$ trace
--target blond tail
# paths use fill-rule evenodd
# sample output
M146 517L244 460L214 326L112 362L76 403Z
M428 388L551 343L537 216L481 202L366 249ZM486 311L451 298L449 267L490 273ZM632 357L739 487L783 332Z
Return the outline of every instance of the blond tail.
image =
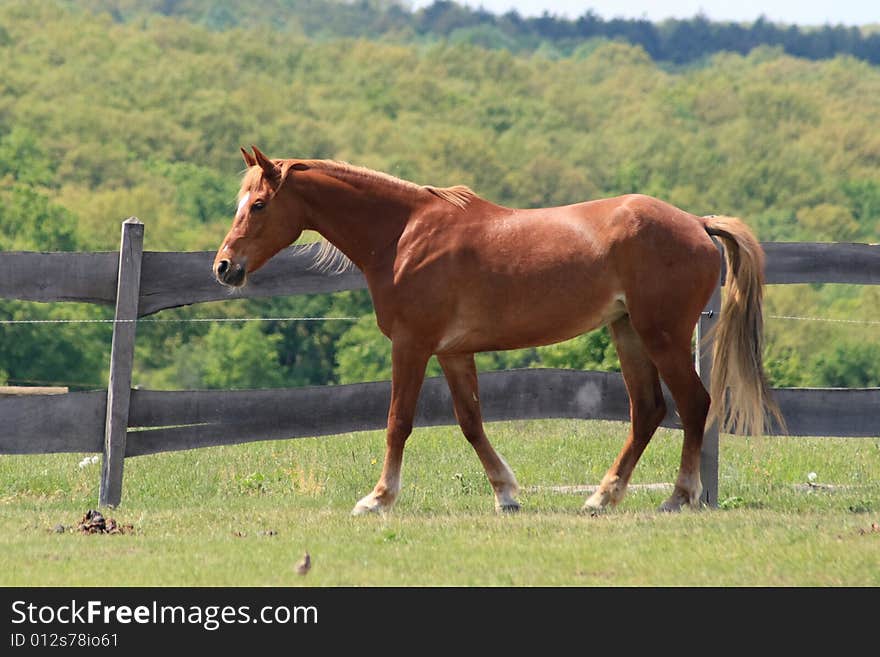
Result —
M762 307L764 276L764 252L754 235L742 221L732 217L715 216L704 218L706 231L722 240L727 262L727 278L719 320L715 328L715 342L710 392L712 401L708 424L720 418L722 431L734 433L756 435L763 434L768 418L775 420L779 429L785 432L785 423L779 408L772 398L763 368L763 328Z

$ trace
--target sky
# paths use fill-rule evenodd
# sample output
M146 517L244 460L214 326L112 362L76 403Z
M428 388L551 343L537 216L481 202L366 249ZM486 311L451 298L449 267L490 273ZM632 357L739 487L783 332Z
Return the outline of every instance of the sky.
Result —
M591 9L602 18L645 18L652 21L659 21L668 18L691 18L701 12L710 20L721 21L752 22L762 15L773 22L806 26L830 24L861 25L880 23L880 0L838 0L832 1L786 0L455 0L460 4L474 8L481 7L498 15L514 7L522 16L537 16L546 11L561 17L576 18ZM412 5L415 9L431 4L433 0L413 0Z

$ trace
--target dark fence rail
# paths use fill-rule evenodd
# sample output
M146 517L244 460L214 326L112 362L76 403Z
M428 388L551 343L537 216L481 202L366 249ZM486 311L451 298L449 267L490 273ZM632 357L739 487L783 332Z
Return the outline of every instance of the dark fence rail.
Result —
M0 297L46 302L57 301L76 301L114 305L116 298L118 252L92 253L53 253L8 252L0 254ZM880 284L880 245L836 243L791 243L763 243L767 255L766 280L770 284L825 283ZM145 316L163 309L209 301L229 299L231 294L214 280L211 267L215 252L148 252L143 253L139 316ZM365 282L360 272L355 270L337 275L327 275L311 268L318 244L291 246L268 262L235 297L262 297L343 291L364 288Z
M869 284L880 284L880 245L874 244L842 243L825 243L778 242L774 243L762 243L766 256L765 280L769 284L828 283Z
M168 391L132 390L125 457L131 457L163 452L265 440L318 436L385 428L391 385L384 381L356 384L285 389ZM620 373L551 369L524 369L480 373L479 377L484 418L489 421L553 418L629 420L629 408L625 387ZM77 392L61 395L0 398L0 417L4 418L0 438L0 453L9 454L102 452L106 402L106 392ZM799 436L877 437L880 389L776 389L776 396L789 425L789 434ZM417 426L455 425L450 394L443 377L431 377L424 382L415 421ZM668 413L663 426L681 428L672 398L667 394ZM769 433L779 433L776 426Z
M323 435L384 428L390 396L389 381L348 385L286 389L225 391L166 391L132 390L115 413L108 413L108 391L0 397L0 454L32 454L62 452L104 452L104 472L116 474L102 479L101 504L120 502L123 458L161 452L275 439ZM211 270L214 252L145 252L140 259L140 280L123 285L119 264L131 256L126 236L144 228L136 221L124 223L121 253L0 253L0 297L46 302L75 301L112 305L126 293L137 297L137 317L169 308L222 299L336 292L366 287L359 271L330 276L311 268L318 245L293 246L275 257L234 297L215 282ZM480 374L484 418L489 421L539 418L629 420L628 399L621 375L614 373L532 368ZM880 284L880 244L764 243L768 284L814 283ZM880 389L777 389L775 393L792 436L877 436L880 432ZM416 426L455 424L451 401L444 380L431 377L423 387L416 418ZM703 475L706 501L717 502L717 435L707 431ZM134 334L114 331L114 353L122 353L110 367L121 376L130 371ZM667 394L668 413L664 426L679 427L674 404ZM110 421L124 409L122 431ZM706 371L711 365L705 354L696 357ZM702 329L710 327L710 320L700 320ZM110 395L110 404L120 404Z
M265 297L317 293L327 293L365 288L366 284L361 273L355 270L336 275L327 275L312 268L319 244L310 244L290 247L270 260L257 274L250 277L248 285L233 295L217 283L212 272L213 252L143 252L138 315L143 316L165 309L203 302L246 297ZM50 253L8 252L0 254L0 297L42 302L75 301L113 305L116 299L118 252L94 253Z

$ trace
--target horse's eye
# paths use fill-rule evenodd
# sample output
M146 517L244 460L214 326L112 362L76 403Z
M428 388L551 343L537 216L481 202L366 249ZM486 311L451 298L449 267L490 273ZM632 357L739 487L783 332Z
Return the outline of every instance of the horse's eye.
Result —
M265 208L265 202L262 200L257 200L251 205L252 209L257 211L261 210Z

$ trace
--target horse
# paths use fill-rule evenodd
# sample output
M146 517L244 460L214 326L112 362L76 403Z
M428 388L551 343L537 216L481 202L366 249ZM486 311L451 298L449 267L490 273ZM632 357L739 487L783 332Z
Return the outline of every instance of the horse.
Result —
M630 404L630 432L619 454L582 510L594 514L622 500L637 462L667 412L660 381L664 381L676 405L683 429L681 460L673 491L660 507L663 512L701 506L700 456L706 422L719 421L723 431L760 434L770 417L783 421L771 396L762 365L762 299L764 254L752 231L737 217L694 215L651 196L631 194L550 208L511 209L481 198L466 186L438 187L415 184L389 174L333 160L271 159L254 146L251 153L241 148L245 164L234 220L212 262L217 282L235 288L309 228L323 237L319 261L357 266L366 280L380 331L391 340L392 379L383 469L374 489L355 504L353 515L391 510L400 492L402 460L429 358L436 355L449 386L457 422L485 469L499 512L519 510L517 480L509 465L490 443L483 426L474 353L539 346L563 341L605 325L611 330ZM717 325L710 395L695 372L691 340L696 324L719 279L723 261L712 237L723 243L727 269L726 291Z

